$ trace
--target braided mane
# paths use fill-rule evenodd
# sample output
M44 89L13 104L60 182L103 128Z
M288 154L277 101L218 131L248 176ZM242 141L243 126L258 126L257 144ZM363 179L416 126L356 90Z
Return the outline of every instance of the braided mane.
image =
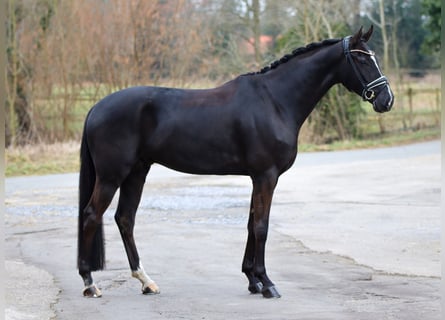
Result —
M269 65L263 68L259 71L247 73L242 75L250 75L263 74L267 72L276 68L281 65L298 56L300 56L306 53L324 46L331 45L339 42L342 39L329 39L319 42L315 42L303 47L298 48L292 51L292 53L284 55L283 57L273 62Z

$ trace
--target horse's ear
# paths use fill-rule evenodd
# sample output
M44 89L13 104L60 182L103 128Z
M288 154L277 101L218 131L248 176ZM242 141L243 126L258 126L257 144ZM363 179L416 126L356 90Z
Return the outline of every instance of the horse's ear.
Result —
M369 29L362 37L365 42L369 42L368 41L370 38L373 32L373 25L371 25Z
M358 32L354 35L352 36L351 41L351 45L352 47L359 43L361 40L363 33L363 27L362 25Z

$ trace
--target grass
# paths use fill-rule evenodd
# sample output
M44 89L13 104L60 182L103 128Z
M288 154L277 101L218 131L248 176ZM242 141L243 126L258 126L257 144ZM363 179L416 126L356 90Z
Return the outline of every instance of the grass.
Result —
M78 172L79 168L79 150L80 146L78 142L70 142L68 143L60 143L48 145L44 144L20 147L6 149L6 171L5 173L7 177L33 175L41 175L63 173ZM432 129L424 129L416 131L409 131L377 137L370 139L335 142L331 144L320 145L310 144L299 144L299 152L327 151L344 150L385 147L432 140L440 138L440 128L434 128Z
M396 146L435 140L440 138L441 133L440 128L432 128L430 129L423 129L416 131L406 131L379 136L372 138L356 140L351 140L339 141L328 144L299 144L299 151L304 152L329 151L345 150L364 149L386 147Z
M5 174L7 177L29 175L40 175L60 173L77 172L79 169L79 151L80 145L76 142L71 142L67 143L60 143L48 145L44 144L22 146L24 147L8 148L5 150L6 162L6 167Z

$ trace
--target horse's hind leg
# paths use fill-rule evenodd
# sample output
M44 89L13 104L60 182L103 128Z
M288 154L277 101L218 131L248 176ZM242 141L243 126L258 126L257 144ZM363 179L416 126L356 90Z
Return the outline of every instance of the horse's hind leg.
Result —
M80 248L79 265L79 273L83 279L85 287L83 292L84 296L93 297L100 297L101 293L94 283L90 272L104 268L104 250L103 227L102 218L104 213L108 207L118 187L118 186L112 183L102 181L98 179L95 184L93 193L88 204L83 212L83 235L82 240L79 244Z
M124 181L120 188L120 193L119 202L115 217L115 220L119 228L132 272L132 276L141 281L142 285L142 292L145 294L155 294L160 292L158 287L155 283L145 272L139 257L135 243L134 234L135 215L140 201L146 176L150 167L142 163L138 163L134 167L132 171Z

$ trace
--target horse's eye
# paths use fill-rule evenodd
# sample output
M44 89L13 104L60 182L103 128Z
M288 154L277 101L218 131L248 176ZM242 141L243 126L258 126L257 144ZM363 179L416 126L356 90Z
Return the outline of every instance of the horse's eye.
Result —
M358 54L356 57L356 59L359 63L364 64L368 64L368 60L366 56Z

